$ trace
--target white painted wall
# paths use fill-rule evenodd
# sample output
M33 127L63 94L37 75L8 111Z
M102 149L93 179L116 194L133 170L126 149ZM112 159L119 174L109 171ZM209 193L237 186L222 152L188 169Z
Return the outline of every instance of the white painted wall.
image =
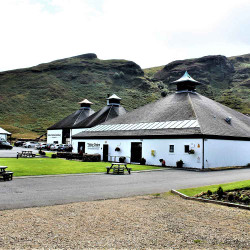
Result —
M3 140L7 141L7 134L0 134L0 139Z
M77 140L73 139L72 142L73 148L73 152L77 152L78 142L85 142L85 152L89 154L98 153L102 156L103 150L103 144L109 144L109 161L111 156L117 156L117 162L120 156L125 156L128 163L130 162L131 150L131 142L142 142L142 155L146 160L146 165L161 165L158 159L163 159L166 161L166 165L171 166L176 166L176 161L181 159L185 162L184 167L197 168L202 168L202 139L142 139L144 140L136 139L129 139L119 140L121 139L97 140L91 139ZM192 155L184 152L184 145L190 145L190 149L194 149L195 154ZM175 152L170 154L169 150L169 145L175 145ZM100 144L100 147L89 147L87 143L96 144ZM122 151L115 151L115 147L119 147ZM153 149L155 152L155 156L152 156L151 152Z
M232 166L244 166L250 163L250 141L225 140L207 139L204 143L205 152L204 156L205 162L205 168L225 167Z
M62 144L62 129L57 129L59 130L47 130L47 143L55 143L53 142L58 141L58 144Z

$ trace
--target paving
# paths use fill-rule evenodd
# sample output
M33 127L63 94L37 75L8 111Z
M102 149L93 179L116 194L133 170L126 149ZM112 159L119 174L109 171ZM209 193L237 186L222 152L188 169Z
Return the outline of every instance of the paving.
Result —
M23 151L31 151L35 153L36 155L38 152L38 150L33 148L16 147L15 147L14 146L11 150L1 149L0 152L0 158L15 158L17 155L17 153L21 153Z
M0 181L1 194L0 205L0 210L31 207L54 205L85 201L89 201L106 199L127 197L146 194L166 192L172 189L176 189L223 183L245 180L249 179L250 175L250 169L240 169L219 171L203 172L188 171L184 170L167 169L162 171L157 171L134 173L130 175L95 174L91 175L70 175L43 177L14 178L13 181L4 182Z

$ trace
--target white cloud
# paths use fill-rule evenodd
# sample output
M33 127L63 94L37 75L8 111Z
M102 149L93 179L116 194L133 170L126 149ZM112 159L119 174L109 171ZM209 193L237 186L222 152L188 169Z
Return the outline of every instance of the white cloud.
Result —
M141 66L146 67L162 65L174 60L202 56L209 54L224 54L228 56L246 53L250 53L250 44L244 27L249 27L250 21L247 14L250 9L249 1L245 0L222 0L218 1L182 0L86 0L9 0L0 2L0 18L2 37L0 41L0 70L4 70L30 66L49 61L84 53L93 52L97 54L99 58L108 59L112 58L133 60Z

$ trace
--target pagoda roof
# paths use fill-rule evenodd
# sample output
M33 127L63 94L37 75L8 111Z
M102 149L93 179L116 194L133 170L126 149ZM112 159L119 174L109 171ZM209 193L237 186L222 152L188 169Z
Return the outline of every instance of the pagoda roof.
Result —
M191 77L187 71L186 71L182 77L177 80L172 82L172 84L177 83L188 82L192 82L197 84L201 84L201 83L195 80Z
M107 100L114 99L121 100L121 98L114 94L113 95L107 98Z
M85 99L80 102L78 103L81 104L94 104L86 99Z

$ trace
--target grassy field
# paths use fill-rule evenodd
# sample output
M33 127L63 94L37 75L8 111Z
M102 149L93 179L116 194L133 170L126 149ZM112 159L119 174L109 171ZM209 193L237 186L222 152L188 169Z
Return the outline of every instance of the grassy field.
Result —
M89 173L106 172L106 166L110 166L110 163L106 162L86 162L72 161L63 159L41 158L29 158L31 159L23 158L16 159L14 158L0 158L0 165L8 166L8 171L13 171L15 176L24 176L47 175L69 174L84 173ZM139 165L132 165L132 164L128 166L132 168L132 171L141 170L159 169L160 167L149 166Z
M237 189L241 189L246 187L250 187L250 180L244 180L246 181L241 181L237 182L229 183L215 185L205 186L194 188L183 189L177 190L180 192L188 196L193 196L202 192L206 192L209 190L211 190L213 192L217 190L220 185L222 187L224 191L227 191Z

